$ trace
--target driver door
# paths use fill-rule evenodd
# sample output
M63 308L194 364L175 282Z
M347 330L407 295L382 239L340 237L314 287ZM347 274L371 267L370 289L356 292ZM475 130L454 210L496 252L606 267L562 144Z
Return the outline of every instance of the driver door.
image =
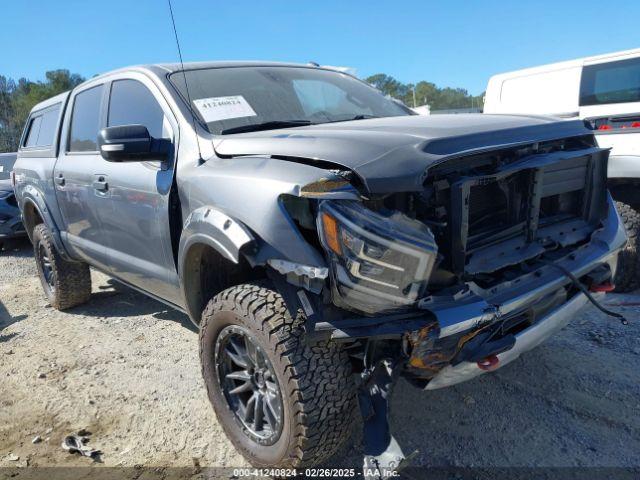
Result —
M172 303L179 303L179 285L172 247L169 217L169 200L173 179L175 160L175 134L177 125L171 111L154 84L144 76L116 78L109 85L108 107L106 123L107 127L137 124L145 126L153 138L163 138L172 141L172 147L168 159L154 161L116 162L106 162L104 177L108 185L109 199L108 206L101 214L103 228L106 233L107 252L112 274L119 279Z

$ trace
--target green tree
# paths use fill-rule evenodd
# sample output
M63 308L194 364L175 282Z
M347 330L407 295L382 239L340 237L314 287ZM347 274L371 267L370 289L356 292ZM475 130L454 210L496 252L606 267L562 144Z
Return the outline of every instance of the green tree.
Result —
M426 81L421 81L416 84L404 84L396 79L386 74L381 73L366 78L365 81L374 86L385 94L402 101L410 107L414 107L414 89L416 106L428 104L432 110L436 110L462 108L482 108L482 99L484 95L476 96L471 96L466 89L445 87L441 88L430 82Z
M410 93L408 86L388 75L381 73L368 77L365 81L384 93L385 94L404 101L405 97Z
M0 152L13 151L17 149L22 130L31 109L38 103L65 91L69 90L83 82L84 78L77 74L72 74L67 70L62 69L46 72L45 81L35 82L22 78L16 82L12 79L0 75Z

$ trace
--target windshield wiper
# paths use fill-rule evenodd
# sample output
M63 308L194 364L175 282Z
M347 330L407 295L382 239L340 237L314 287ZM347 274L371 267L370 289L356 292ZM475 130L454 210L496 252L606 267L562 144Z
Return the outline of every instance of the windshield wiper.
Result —
M354 116L346 118L339 119L321 123L335 123L359 120L378 118L382 118L380 117L375 115L365 114L359 114Z
M266 130L284 128L289 128L299 126L311 125L313 122L306 120L286 120L282 121L271 121L257 124L243 125L226 129L221 131L220 134L228 134L248 132Z
M368 114L360 114L351 118L350 120L359 120L376 118L380 118L379 116Z

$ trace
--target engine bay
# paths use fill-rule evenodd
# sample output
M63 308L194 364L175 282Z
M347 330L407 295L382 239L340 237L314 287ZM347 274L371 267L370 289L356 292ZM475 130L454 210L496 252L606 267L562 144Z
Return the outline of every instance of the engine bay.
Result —
M607 158L606 151L596 147L588 136L495 151L449 160L431 168L425 180L423 192L392 195L380 200L367 201L369 208L397 210L428 225L437 241L439 257L429 282L429 291L434 291L471 281L487 287L515 278L519 272L529 271L531 261L543 254L568 248L587 242L606 214L606 180Z

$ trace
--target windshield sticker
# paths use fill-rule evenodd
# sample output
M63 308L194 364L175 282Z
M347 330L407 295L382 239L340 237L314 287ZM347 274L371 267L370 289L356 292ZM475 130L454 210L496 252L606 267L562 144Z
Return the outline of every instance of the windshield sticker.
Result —
M4 166L2 165L0 165L0 173L4 172Z
M195 105L204 119L208 123L223 120L243 117L258 116L242 95L236 96L214 97L193 100Z

